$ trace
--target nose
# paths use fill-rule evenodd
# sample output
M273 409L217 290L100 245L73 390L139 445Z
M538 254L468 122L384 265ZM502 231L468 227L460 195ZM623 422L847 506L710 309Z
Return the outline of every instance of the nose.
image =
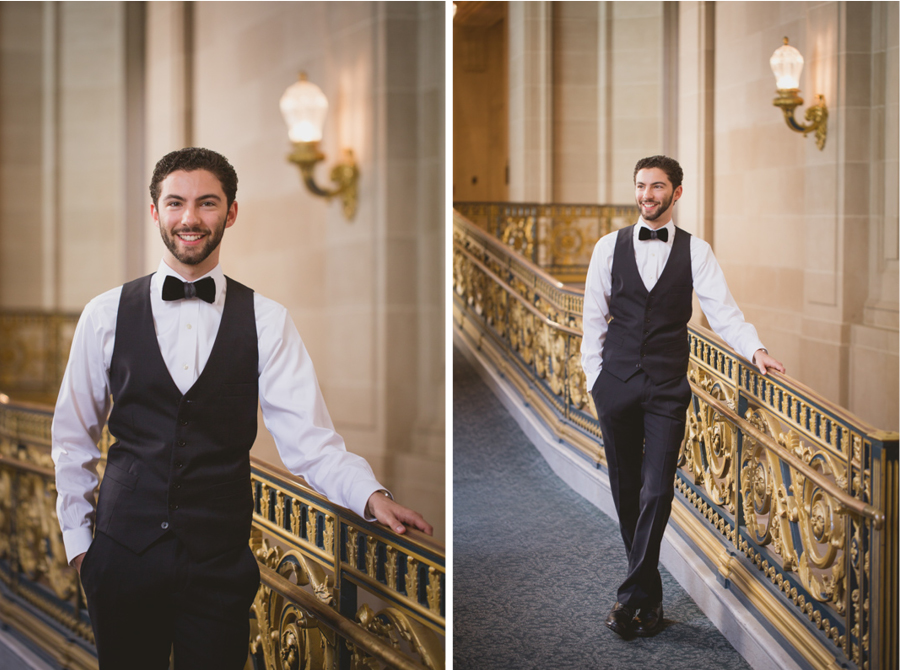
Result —
M194 223L199 221L197 210L194 205L188 204L183 209L182 219L182 223Z

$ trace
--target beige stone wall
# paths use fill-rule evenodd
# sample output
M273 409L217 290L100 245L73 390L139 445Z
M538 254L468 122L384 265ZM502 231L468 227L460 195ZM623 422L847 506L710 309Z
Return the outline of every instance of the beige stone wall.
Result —
M0 20L0 64L3 89L0 128L3 140L0 158L0 303L5 308L80 310L91 297L122 280L129 257L126 232L136 224L133 197L125 187L127 106L129 101L126 41L129 13L125 3L4 3Z
M889 121L897 100L896 63L897 22L890 23L891 3L787 3L717 3L715 13L715 148L714 193L715 249L738 301L770 350L784 361L791 375L880 428L898 428L897 350L897 179L892 160L897 154L897 124ZM785 34L807 59L800 87L807 102L823 93L829 108L829 140L821 152L812 139L787 130L779 110L771 106L775 85L767 60Z
M500 7L488 7L488 16L474 16L469 22L458 16L453 25L453 138L453 199L463 201L508 201L507 169L509 157L508 73L507 44L507 3L497 3Z
M509 199L514 202L551 202L553 182L552 53L552 3L543 0L532 2L510 2L509 7L509 35L508 50L509 72L509 164Z
M598 71L601 66L598 35L599 26L598 17L600 4L587 2L553 2L552 7L553 57L553 201L572 203L598 203L599 160L598 143L603 122L599 114L599 84Z
M607 9L606 42L606 77L608 93L604 150L608 167L603 172L602 202L609 204L630 204L634 203L633 170L638 158L663 153L663 2L610 2Z
M33 206L41 202L42 168L42 118L43 102L42 87L45 55L42 48L44 13L39 3L3 3L0 7L0 98L4 103L0 117L0 304L7 308L37 308L43 306L45 298L43 289L46 260L43 247L47 235L43 228L42 208Z

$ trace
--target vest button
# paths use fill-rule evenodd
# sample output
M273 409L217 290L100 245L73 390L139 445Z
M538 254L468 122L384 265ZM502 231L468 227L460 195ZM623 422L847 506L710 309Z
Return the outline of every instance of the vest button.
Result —
M188 420L186 419L181 419L178 423L182 426L187 426L188 424Z
M176 484L172 487L176 490L180 490L182 488L180 484Z
M178 505L173 503L169 505L169 509L173 511L178 509Z
M169 526L168 522L165 521L161 523L161 528L165 530L166 528L167 530Z
M177 446L182 447L186 446L186 444L185 440L178 440L177 445Z
M183 467L183 463L181 462L175 462L175 464L174 464L176 468L181 468Z

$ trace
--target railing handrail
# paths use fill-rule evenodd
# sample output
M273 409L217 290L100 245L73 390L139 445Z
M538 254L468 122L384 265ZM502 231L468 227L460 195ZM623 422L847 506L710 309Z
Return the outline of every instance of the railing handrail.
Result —
M349 509L335 505L324 496L317 492L302 478L284 469L251 455L250 460L252 466L304 489L307 495L339 508L343 517L363 525L370 523ZM54 409L51 405L14 400L0 391L0 404L7 408L52 417ZM409 543L425 550L443 554L445 550L445 545L422 532L415 529L407 529L403 535ZM40 467L0 455L0 463L9 467L44 475L51 476L55 474L53 469ZM15 439L18 434L11 434L0 426L0 436ZM393 530L384 525L384 533L393 534Z
M250 459L252 467L265 473L304 489L304 494L311 498L314 498L338 509L342 518L363 526L376 523L385 534L397 535L392 529L377 522L368 522L351 510L337 505L316 491L306 482L304 478L293 474L286 470L252 455ZM441 554L445 554L445 545L420 531L409 528L402 535L407 543L424 550Z
M500 240L485 231L472 222L454 208L453 212L455 221L461 224L469 234L479 238L479 240L506 255L536 274L539 278L561 291L574 293L583 296L583 290L565 284L559 281L530 260L518 254L512 257L513 251Z
M286 579L270 568L260 564L260 577L262 583L286 598L299 604L314 616L314 618L342 637L361 647L368 654L387 664L391 668L402 670L426 670L425 666L413 662L377 637L342 616L332 608L307 591Z
M547 325L556 328L573 335L581 335L581 331L564 325L552 320L537 309L529 302L521 296L507 283L492 271L483 263L468 251L464 249L459 250L464 254L484 272L493 278L497 283L505 288L509 293L513 297L525 307L529 311Z
M877 428L854 414L849 410L828 400L806 385L790 376L771 370L767 374L790 389L813 399L819 406L843 420L854 425L868 436L881 441L900 440L900 433ZM498 251L526 267L544 280L552 284L558 289L583 298L584 288L564 284L558 281L532 262L518 254L500 241L484 231L455 209L454 218L467 232ZM698 324L689 323L689 328L705 338L713 341L749 367L756 367L753 363L733 350L722 338L712 331ZM578 335L582 335L582 331L576 329ZM480 267L484 268L483 264L479 262ZM510 289L507 284L505 288Z
M885 518L884 511L876 508L848 494L829 479L823 478L819 472L805 463L771 437L758 429L723 402L707 392L699 385L691 382L692 391L715 409L719 413L726 416L759 443L769 450L776 453L778 457L824 490L842 506L851 512L870 519L876 529L882 528Z
M526 208L593 208L604 209L627 210L632 211L636 209L636 205L624 204L571 203L550 203L528 202L496 201L471 201L456 200L452 202L455 209L456 205L477 206L517 207Z

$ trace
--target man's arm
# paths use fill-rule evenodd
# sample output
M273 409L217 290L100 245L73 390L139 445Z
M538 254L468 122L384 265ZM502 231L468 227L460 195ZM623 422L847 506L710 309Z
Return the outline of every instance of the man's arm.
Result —
M611 292L611 261L617 233L611 233L598 241L594 248L586 278L583 307L583 336L581 348L581 360L586 379L587 390L590 392L602 368L602 353L608 327L609 303Z
M347 451L343 439L334 429L318 384L313 364L294 324L284 307L257 295L254 301L258 316L260 361L259 394L265 425L273 436L285 467L293 473L304 477L311 486L338 504L348 508L370 521L377 520L397 530L398 520L430 534L432 529L419 514L400 505L380 493L384 488L378 481L365 459Z
M72 346L53 417L51 455L56 469L57 513L69 563L80 570L81 561L92 541L95 510L94 491L98 482L97 467L101 454L97 446L110 409L108 370L107 360L111 357L114 335L115 314L118 304L118 291L111 291L93 300L84 310L74 333Z
M729 289L723 273L708 243L696 237L691 237L691 250L694 289L699 299L701 307L714 331L726 341L733 349L756 365L762 374L766 375L769 368L784 373L785 369L781 363L769 355L759 338L755 326L746 322Z

